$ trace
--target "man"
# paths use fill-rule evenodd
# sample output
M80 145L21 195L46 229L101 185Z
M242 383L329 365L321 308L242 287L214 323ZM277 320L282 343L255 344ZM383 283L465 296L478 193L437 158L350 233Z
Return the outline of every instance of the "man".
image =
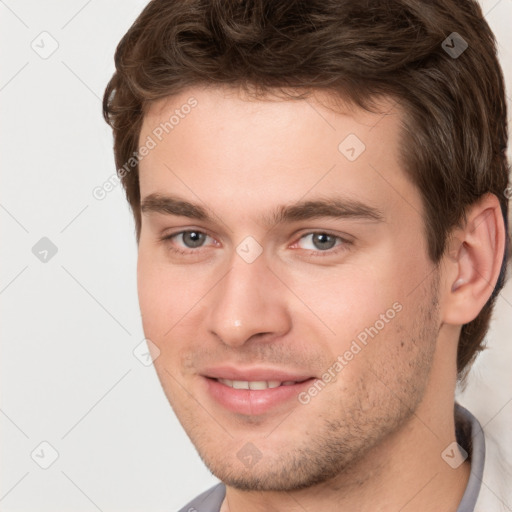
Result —
M115 58L117 69L104 94L104 116L113 128L116 163L135 217L138 246L138 289L144 329L162 386L179 420L207 466L222 482L184 507L183 511L456 511L491 510L489 502L476 502L482 485L492 490L493 482L482 482L485 442L478 420L454 401L454 389L481 348L495 300L504 282L507 238L506 111L502 77L491 32L477 4L471 0L304 1L153 0L119 43Z

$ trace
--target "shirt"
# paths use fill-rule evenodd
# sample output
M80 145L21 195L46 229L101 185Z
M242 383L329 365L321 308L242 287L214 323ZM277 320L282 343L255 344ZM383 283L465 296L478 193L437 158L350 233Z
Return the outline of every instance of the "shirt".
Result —
M475 508L476 503L480 490L483 473L485 457L485 443L483 430L479 422L468 410L456 403L455 404L455 412L456 434L457 443L467 452L471 465L471 470L469 479L462 499L458 507L457 512L473 512ZM226 493L226 488L223 483L219 483L198 496L178 512L219 512Z

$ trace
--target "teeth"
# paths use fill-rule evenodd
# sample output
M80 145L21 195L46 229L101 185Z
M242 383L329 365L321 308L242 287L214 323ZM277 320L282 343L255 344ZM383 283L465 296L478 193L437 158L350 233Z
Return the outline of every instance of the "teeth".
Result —
M227 386L237 389L264 390L270 388L270 389L278 387L281 385L291 385L295 384L295 381L288 381L284 382L276 381L239 381L235 380L223 379L219 378L218 381Z
M232 385L233 388L236 389L249 389L249 382L247 381L239 381L233 380Z
M268 389L268 383L265 381L255 381L247 383L249 384L249 389L254 390L261 390Z

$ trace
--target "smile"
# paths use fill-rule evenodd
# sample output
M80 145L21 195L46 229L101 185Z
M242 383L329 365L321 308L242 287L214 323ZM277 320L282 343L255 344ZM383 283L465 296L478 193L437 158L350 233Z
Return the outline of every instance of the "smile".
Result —
M202 392L218 406L228 412L251 416L274 413L281 413L299 405L298 396L316 379L311 377L295 376L296 380L290 380L291 375L274 375L269 380L270 376L254 375L253 380L242 380L241 372L237 375L230 375L231 379L218 376L202 376L203 387Z
M217 381L231 388L236 389L241 389L260 390L271 389L276 388L282 386L290 386L298 383L295 381L284 381L284 382L275 380L269 381L246 381L225 379L219 378Z

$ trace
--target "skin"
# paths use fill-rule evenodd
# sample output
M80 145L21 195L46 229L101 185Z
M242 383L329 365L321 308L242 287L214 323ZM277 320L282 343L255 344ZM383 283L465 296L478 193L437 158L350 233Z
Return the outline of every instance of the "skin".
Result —
M466 223L452 233L446 254L437 266L428 257L420 193L405 176L399 154L401 113L390 100L381 99L381 115L331 101L333 97L318 92L307 100L251 99L235 89L192 87L177 96L155 102L146 114L139 139L142 144L156 127L193 96L199 104L139 162L142 203L152 194L171 195L202 206L214 217L209 221L147 210L142 215L138 260L138 292L145 334L160 351L154 362L162 387L182 425L210 470L228 486L222 512L330 510L389 511L455 511L467 484L470 466L467 461L453 470L440 455L455 438L453 413L457 343L461 326L477 316L496 284L503 251L504 229L497 198L488 194L470 209ZM204 368L216 365L259 366L305 373L318 379L350 348L352 341L398 302L402 309L305 405L293 399L262 414L238 414L221 407L205 390ZM356 200L380 211L382 219L321 217L269 225L261 220L280 206L334 197ZM351 162L337 148L348 134L356 134L367 149ZM250 264L235 250L250 235L264 251ZM246 444L262 458L249 467L236 455ZM178 234L186 230L206 233L201 245L190 247L190 239ZM333 248L318 245L311 233L330 233Z

